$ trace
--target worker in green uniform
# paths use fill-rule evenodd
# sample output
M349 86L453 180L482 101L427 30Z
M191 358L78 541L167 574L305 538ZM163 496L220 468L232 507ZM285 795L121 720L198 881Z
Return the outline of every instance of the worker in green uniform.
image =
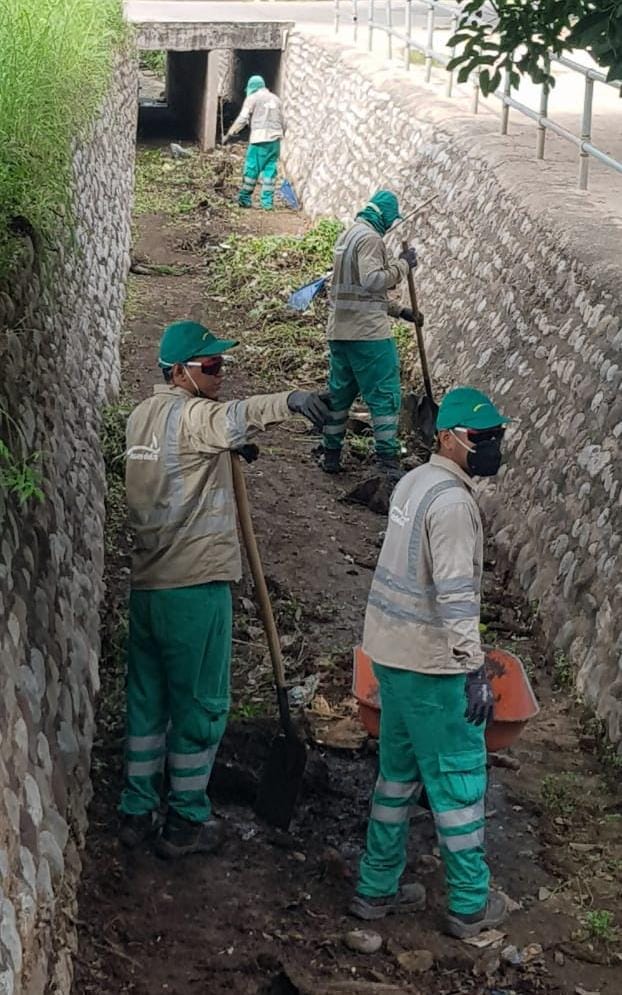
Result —
M236 528L236 509L232 483L231 452L240 452L249 460L257 455L251 440L258 432L300 413L321 429L328 412L323 396L298 390L222 402L218 400L223 378L223 354L238 343L216 338L207 328L193 321L178 321L166 328L161 340L159 362L166 380L130 414L127 427L126 488L130 522L135 535L130 598L127 691L127 770L120 806L122 815L121 842L132 848L158 830L165 762L169 773L168 814L155 848L164 858L216 849L222 837L222 824L212 817L207 787L215 756L226 725L229 703L232 616L230 584L241 577L241 560Z
M284 135L283 118L280 99L268 89L262 76L254 75L249 78L246 89L246 97L240 113L223 139L223 143L250 124L250 138L244 166L243 184L238 196L238 204L243 207L251 207L254 189L260 177L262 181L261 205L264 210L272 210L280 152L280 142Z
M448 889L447 932L465 939L502 922L508 913L505 895L490 891L484 848L486 769L485 725L492 715L493 696L486 674L479 630L483 545L481 517L473 495L474 478L495 476L501 464L501 446L506 420L487 396L466 386L449 392L441 403L437 418L438 453L402 478L392 496L387 530L369 595L366 613L363 646L373 661L382 703L379 748L379 775L373 795L366 845L351 913L369 921L393 912L423 909L426 890L418 883L398 885L405 868L409 815L424 786L432 810Z
M400 216L397 197L389 191L379 190L356 216L356 222L339 237L335 248L332 280L329 296L328 342L330 357L329 381L333 410L324 431L324 452L323 469L330 474L341 470L341 454L350 407L358 395L362 395L371 415L377 462L392 481L400 477L400 449L397 435L401 396L399 357L391 329L390 317L415 322L412 310L389 300L387 292L398 284L417 263L416 251L412 246L395 258L389 258L383 238Z

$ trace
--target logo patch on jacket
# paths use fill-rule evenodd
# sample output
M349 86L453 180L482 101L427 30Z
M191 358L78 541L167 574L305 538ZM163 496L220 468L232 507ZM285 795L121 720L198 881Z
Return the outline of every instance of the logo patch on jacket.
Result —
M158 461L160 457L160 446L158 442L157 436L153 434L150 446L135 445L129 448L126 453L126 458L130 460L145 461Z
M409 514L409 507L410 499L408 499L403 507L395 505L391 506L390 518L391 522L403 528L411 521L411 517Z

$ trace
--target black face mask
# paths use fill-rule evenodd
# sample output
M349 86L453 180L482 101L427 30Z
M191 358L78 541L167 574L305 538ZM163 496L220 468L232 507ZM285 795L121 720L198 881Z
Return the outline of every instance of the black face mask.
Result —
M502 463L501 446L501 440L497 438L478 441L475 445L477 447L472 451L468 453L467 460L467 466L470 476L489 477L495 476L498 472Z
M487 477L495 476L498 472L502 463L501 444L503 437L503 430L494 429L487 431L482 431L478 438L469 437L469 442L476 447L468 451L467 460L467 471L470 476ZM455 438L466 449L465 443L454 434Z

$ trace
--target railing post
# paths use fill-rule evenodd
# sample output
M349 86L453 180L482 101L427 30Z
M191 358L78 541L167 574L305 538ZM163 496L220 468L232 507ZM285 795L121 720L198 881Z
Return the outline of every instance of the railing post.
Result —
M406 70L410 70L411 58L411 44L412 22L412 0L406 0L406 12L405 33L406 37L405 48L405 66Z
M372 52L373 46L373 32L374 24L373 26L374 16L374 0L369 0L368 5L368 50Z
M453 82L453 70L447 72L446 94L449 98L452 96ZM458 24L458 15L452 15L451 22L451 28L452 36L456 33ZM452 59L455 56L457 47L453 46L451 52Z
M542 121L538 121L537 146L537 158L542 160L544 157L546 133L546 129ZM539 112L541 118L546 118L548 115L549 84L543 82L540 97L540 107ZM545 71L550 73L550 61L548 57L545 58Z
M501 135L507 135L508 131L509 111L509 106L506 100L504 99L502 107L501 118ZM509 98L511 95L511 82L510 69L506 70L503 93L505 98Z
M588 76L585 81L584 102L582 120L581 136L582 142L591 143L591 132L594 80ZM579 183L579 189L586 190L588 186L589 153L581 147L580 156Z
M337 35L339 31L340 21L340 0L335 0L335 32Z
M388 56L391 60L393 56L393 38L392 34L393 28L393 24L391 0L386 0L386 19L387 29L388 51Z
M427 25L427 35L425 63L425 78L426 82L430 82L431 78L432 62L432 57L431 53L433 49L434 45L435 13L435 8L432 0L428 0Z
M353 39L356 44L358 37L358 0L353 0Z

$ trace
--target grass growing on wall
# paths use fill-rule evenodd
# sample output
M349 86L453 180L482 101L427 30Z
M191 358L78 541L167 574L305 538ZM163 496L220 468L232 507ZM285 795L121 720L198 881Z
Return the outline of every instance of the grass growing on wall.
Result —
M7 271L15 251L14 229L33 230L45 239L71 229L70 177L73 142L80 136L97 113L108 82L115 51L122 39L125 31L120 0L2 0L0 7L0 277Z

